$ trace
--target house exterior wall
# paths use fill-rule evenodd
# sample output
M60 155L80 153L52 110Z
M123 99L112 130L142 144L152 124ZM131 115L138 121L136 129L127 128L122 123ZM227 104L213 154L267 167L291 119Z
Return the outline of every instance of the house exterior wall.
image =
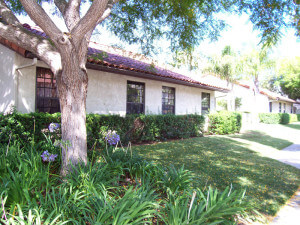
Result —
M269 108L269 101L267 96L260 94L254 93L254 92L251 88L247 88L240 85L234 84L232 84L230 88L231 88L231 90L227 95L227 96L222 98L227 100L227 106L229 111L236 111L248 113L253 113L268 112ZM241 105L240 107L236 109L235 104L235 99L237 98L241 98Z
M279 113L279 103L281 103L281 113L283 113L284 111L284 104L286 104L286 108L285 112L288 113L291 113L291 109L293 108L293 104L289 102L279 101L271 101L272 103L272 113Z
M258 113L268 113L269 111L269 100L268 96L261 94L257 94L255 98L255 104L251 106L255 108L255 110L254 111Z
M201 92L210 93L210 110L214 112L216 104L213 91L192 87L147 79L128 76L112 73L94 70L88 70L89 80L86 107L87 113L110 114L126 115L127 87L127 81L145 82L145 114L161 114L162 110L162 86L172 87L175 88L175 114L179 115L184 114L201 114ZM9 86L9 90L15 87L15 96L12 90L6 94L10 98L7 98L11 105L15 105L18 111L24 113L34 112L36 105L36 67L48 67L43 62L38 61L36 65L31 65L34 60L25 58L11 51L12 55L9 55L11 61L10 70L3 67L1 72L5 73L8 79L2 81L1 76L1 86ZM1 112L5 111L3 99L0 105ZM14 68L20 67L26 65L30 65L12 72ZM4 96L6 92L2 91L1 95ZM13 78L15 76L15 82Z
M89 80L87 103L87 112L99 113L100 114L115 114L126 115L127 81L132 81L145 83L145 114L161 114L162 108L162 86L172 87L175 88L175 114L179 115L182 114L192 114L194 113L201 114L201 92L210 93L210 102L211 110L214 111L215 107L214 91L207 90L191 87L164 82L128 76L93 70L88 70Z
M234 111L235 109L235 98L237 97L241 98L241 105L237 110L237 111L244 112L252 112L253 110L253 105L255 104L254 93L251 89L246 88L239 85L234 84L231 93L230 91L231 96L231 100L232 109L230 110Z
M14 62L16 53L8 48L0 44L0 112L6 113L10 111L15 104L15 87L14 66Z

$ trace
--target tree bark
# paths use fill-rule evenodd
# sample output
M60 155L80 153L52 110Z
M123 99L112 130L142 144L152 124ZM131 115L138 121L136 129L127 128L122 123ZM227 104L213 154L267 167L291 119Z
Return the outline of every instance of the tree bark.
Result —
M60 53L63 55L62 60L62 71L56 74L58 93L60 101L61 111L62 144L62 162L61 175L64 176L70 171L72 166L75 166L79 163L87 164L87 143L86 120L86 102L88 81L88 77L85 68L81 68L79 62L79 53L71 46L66 46L66 49Z
M88 80L85 64L87 59L88 45L91 35L96 26L108 17L113 6L118 0L96 0L92 1L91 6L84 16L80 19L80 0L55 0L54 2L60 11L65 21L68 31L67 33L63 33L55 24L41 6L36 0L19 0L30 17L46 34L49 38L45 39L27 31L17 19L4 1L0 0L0 36L9 40L34 53L49 66L56 77L57 83L57 89L61 108L62 148L62 163L61 174L64 176L69 172L71 168L81 162L87 164L87 143L86 120L86 103Z

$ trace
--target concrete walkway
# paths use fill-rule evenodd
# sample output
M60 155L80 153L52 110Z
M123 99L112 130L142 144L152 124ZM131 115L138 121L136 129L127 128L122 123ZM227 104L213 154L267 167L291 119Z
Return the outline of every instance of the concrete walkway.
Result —
M269 225L295 225L300 224L300 188L296 193L287 203L277 214L277 215ZM297 168L300 169L300 144L293 144L288 147L280 151L281 154L276 155L274 158L284 163L288 164Z

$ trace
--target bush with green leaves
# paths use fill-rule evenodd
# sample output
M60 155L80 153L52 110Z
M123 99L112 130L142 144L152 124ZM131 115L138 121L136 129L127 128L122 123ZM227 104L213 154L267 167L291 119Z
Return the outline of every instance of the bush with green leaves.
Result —
M241 128L241 123L242 117L240 113L225 111L219 111L221 112L217 112L208 114L209 122L208 128L208 132L211 134L230 134L239 132Z
M259 115L260 123L271 124L288 124L294 122L300 121L300 117L299 114L278 113L259 113Z
M185 138L197 136L201 136L202 134L204 123L204 117L200 115L127 115L124 117L117 115L109 115L87 114L87 140L89 148L97 147L98 148L105 148L105 142L102 135L109 130L114 130L119 134L123 144L127 144L129 142L133 142L137 143L170 139ZM35 113L23 114L14 112L11 114L6 115L0 114L0 143L4 143L6 144L10 141L18 140L20 142L40 143L45 141L44 134L49 135L48 127L50 123L60 123L60 113L51 114L45 113Z

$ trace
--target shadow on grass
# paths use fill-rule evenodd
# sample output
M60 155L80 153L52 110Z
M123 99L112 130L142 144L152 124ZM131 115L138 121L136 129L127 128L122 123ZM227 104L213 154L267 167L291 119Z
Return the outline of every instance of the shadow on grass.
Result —
M258 131L247 131L246 133L237 135L230 135L231 138L238 138L243 139L254 142L264 145L272 147L276 149L280 150L294 143L283 139L277 138L275 138L266 134L266 133Z
M284 126L295 129L300 130L300 124L288 124L284 125Z
M297 189L300 183L300 173L297 169L269 158L263 157L256 153L246 148L245 145L237 141L220 137L208 137L204 138L197 138L143 146L136 146L132 148L145 158L151 160L161 163L165 165L173 164L178 168L184 165L186 169L192 171L195 176L194 185L202 189L206 188L210 185L223 190L232 184L235 189L246 189L250 200L258 207L261 212L273 215L278 211L279 207L285 203L293 194Z

